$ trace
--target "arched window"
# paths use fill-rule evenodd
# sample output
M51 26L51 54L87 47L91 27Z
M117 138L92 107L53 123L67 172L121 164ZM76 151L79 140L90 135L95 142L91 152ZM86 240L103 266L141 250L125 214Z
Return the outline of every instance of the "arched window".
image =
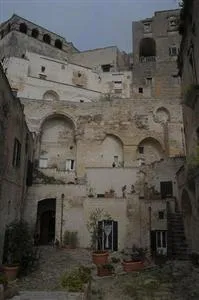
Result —
M50 90L46 92L45 92L43 96L43 100L54 101L58 101L59 99L59 95L54 91Z
M50 44L51 42L51 38L48 34L44 34L43 39L43 40L45 43Z
M60 48L58 49L62 49L62 41L58 39L56 39L55 42L55 47Z
M154 39L152 38L143 38L140 42L139 54L140 58L145 57L143 58L150 57L155 57L156 55L156 44Z
M39 36L39 32L35 27L32 31L32 32L31 36L35 38L37 38Z
M7 32L9 33L11 31L11 27L10 22L7 27Z
M25 23L21 23L19 27L20 32L21 32L25 34L27 33L27 25Z
M0 36L2 40L4 36L4 31L3 30L0 32Z

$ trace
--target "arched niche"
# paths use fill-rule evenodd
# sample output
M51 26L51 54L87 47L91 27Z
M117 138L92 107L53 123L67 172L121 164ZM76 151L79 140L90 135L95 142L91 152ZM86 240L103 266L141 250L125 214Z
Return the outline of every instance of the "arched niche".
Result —
M152 137L148 137L144 139L138 144L137 151L137 159L141 161L142 163L147 164L153 163L154 161L158 161L163 158L164 158L164 151L159 141Z
M156 43L154 39L152 38L143 38L140 42L139 52L139 56L142 57L152 57L156 56Z
M156 110L155 115L155 121L159 123L165 124L169 122L170 120L170 114L168 110L164 107L160 107Z
M34 38L38 38L39 34L39 32L37 28L34 28L32 31L31 36Z
M57 101L59 100L59 96L56 92L52 90L49 90L45 92L43 96L43 100L52 101Z
M72 120L64 115L58 114L54 114L47 117L43 122L41 126L40 133L40 155L39 166L43 168L55 168L62 171L67 170L75 170L76 152L75 130L75 126Z
M63 49L62 48L63 45L61 40L57 39L55 41L55 47L59 49Z
M48 44L51 44L51 39L50 35L46 34L44 34L43 37L43 41Z
M102 155L103 164L108 167L122 167L124 163L123 150L123 144L120 138L114 135L108 133L102 143L102 152L101 157Z
M21 23L19 26L19 31L25 34L27 34L27 29L28 31L27 25L25 23Z

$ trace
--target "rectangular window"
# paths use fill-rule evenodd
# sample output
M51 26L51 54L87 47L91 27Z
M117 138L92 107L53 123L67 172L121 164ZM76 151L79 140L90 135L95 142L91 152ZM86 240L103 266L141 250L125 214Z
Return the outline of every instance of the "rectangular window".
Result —
M74 170L75 168L75 161L70 159L67 159L66 162L66 170Z
M110 64L105 64L107 65L101 65L102 71L105 72L110 72L111 66Z
M144 147L143 146L139 146L138 149L138 151L140 154L144 154Z
M17 138L15 138L14 143L13 157L13 161L12 163L14 167L18 167L20 166L21 152L21 144Z
M114 89L116 90L117 89L121 90L122 88L122 81L114 81Z
M159 211L158 214L160 220L164 219L164 211Z
M47 168L48 164L48 158L40 158L39 161L39 168Z
M138 91L140 92L138 93L143 93L143 88L141 86Z
M173 196L173 190L172 181L169 181L165 182L160 182L160 190L162 199L168 198Z
M146 82L147 86L152 86L152 79L153 78L149 77L147 79L146 77Z
M170 47L169 50L169 56L177 56L178 54L177 47L173 46L174 47Z

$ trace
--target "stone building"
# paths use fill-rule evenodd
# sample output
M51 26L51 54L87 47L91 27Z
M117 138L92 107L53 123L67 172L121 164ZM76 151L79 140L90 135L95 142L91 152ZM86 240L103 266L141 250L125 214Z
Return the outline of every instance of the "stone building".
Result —
M199 15L199 3L195 0L191 1L187 0L183 2L183 7L181 12L180 25L180 32L182 35L182 39L178 61L179 70L182 80L182 96L183 118L185 131L186 149L186 154L187 158L186 163L178 172L179 198L179 206L183 213L186 232L186 237L193 252L199 252L199 241L197 237L199 222L199 171L198 173L199 167L199 96L198 92L199 88L199 64L198 60L199 46L199 37L198 33L199 29L199 25L198 21Z
M105 228L111 224L108 246L103 239L104 247L111 250L120 250L135 244L148 247L155 243L155 251L167 251L167 203L169 202L173 211L178 193L176 187L175 174L184 161L180 157L184 155L184 133L180 100L180 84L177 78L176 51L169 48L175 44L177 52L180 40L176 26L171 25L178 22L179 11L156 12L154 17L150 20L150 32L144 33L145 20L133 25L134 45L134 62L133 67L128 55L114 47L110 47L80 52L72 44L68 44L70 50L56 49L54 41L60 37L52 33L52 38L46 42L43 34L51 35L47 30L36 27L41 34L33 37L33 23L18 17L14 16L0 27L0 31L11 23L12 28L0 41L0 51L4 68L12 87L20 98L23 105L28 127L34 134L34 183L29 189L24 208L24 215L39 235L40 243L48 243L56 238L62 242L65 230L78 232L79 247L88 247L90 240L87 225L91 213L97 209L102 209L103 213L100 220ZM19 49L15 53L9 35L18 39ZM150 42L155 53L145 52ZM108 212L112 220L103 219ZM21 30L21 25L25 23L27 30ZM164 51L160 44L164 42ZM156 236L151 237L152 231Z
M26 196L27 196L27 186L31 184L32 149L33 145L33 141L32 136L27 127L23 110L23 106L18 99L13 94L8 81L3 71L1 64L0 65L0 229L0 260L1 262L4 239L5 228L7 224L21 217L22 212Z

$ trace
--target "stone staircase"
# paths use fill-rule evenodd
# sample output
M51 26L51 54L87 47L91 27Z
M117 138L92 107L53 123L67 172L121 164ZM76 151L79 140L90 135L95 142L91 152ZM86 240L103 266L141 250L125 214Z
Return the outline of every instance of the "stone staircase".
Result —
M183 218L182 213L179 212L171 213L172 212L168 213L168 257L171 259L180 259L185 260L189 258L189 250L186 242L184 230Z

